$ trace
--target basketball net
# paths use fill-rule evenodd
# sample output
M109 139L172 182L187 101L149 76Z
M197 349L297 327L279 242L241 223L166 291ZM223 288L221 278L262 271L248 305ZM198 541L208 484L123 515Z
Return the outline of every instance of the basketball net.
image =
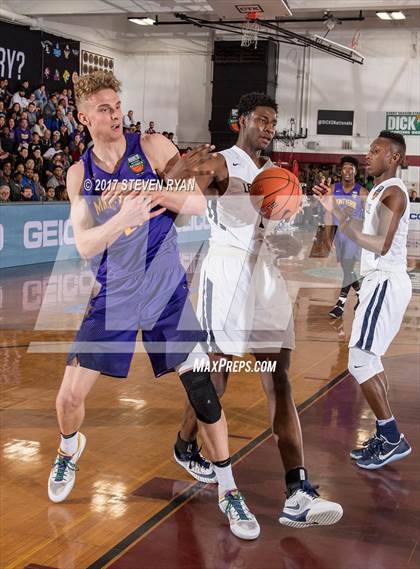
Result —
M260 25L257 19L257 12L250 12L246 15L246 19L242 27L242 36L241 47L249 47L254 43L254 49L258 48L257 47L258 41L258 36L260 29Z

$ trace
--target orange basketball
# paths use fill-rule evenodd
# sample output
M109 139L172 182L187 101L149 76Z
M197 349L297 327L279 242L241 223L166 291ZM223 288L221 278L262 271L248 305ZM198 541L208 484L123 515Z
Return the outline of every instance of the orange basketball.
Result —
M251 200L255 208L264 218L274 220L288 220L296 214L301 206L302 190L298 179L293 173L286 169L277 167L273 167L265 170L258 175L254 180L250 189Z

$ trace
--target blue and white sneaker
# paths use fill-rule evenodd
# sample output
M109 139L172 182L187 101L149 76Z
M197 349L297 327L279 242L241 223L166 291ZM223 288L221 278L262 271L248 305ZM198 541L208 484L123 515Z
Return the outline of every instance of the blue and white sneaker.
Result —
M361 447L356 448L350 451L350 457L355 460L362 458L364 451L378 439L378 435L375 433L370 438L363 442Z
M361 468L373 470L374 469L378 469L388 464L402 459L410 454L412 450L405 438L403 434L401 434L398 443L391 443L383 436L376 437L364 450L362 456L355 463Z
M260 527L255 517L250 511L246 504L243 496L236 488L225 493L219 500L219 508L227 517L229 521L231 532L237 537L244 540L253 540L259 537L260 533Z
M208 484L211 483L217 483L217 477L211 462L206 460L201 453L201 449L194 445L189 445L188 452L182 453L177 450L176 445L174 448L174 460L181 466L193 477L200 482Z
M337 523L341 518L343 514L343 510L340 504L320 498L318 492L309 482L305 482L303 488L296 489L292 494L287 497L283 510L280 515L279 522L283 525L295 528L304 528L312 526L327 525L331 525Z

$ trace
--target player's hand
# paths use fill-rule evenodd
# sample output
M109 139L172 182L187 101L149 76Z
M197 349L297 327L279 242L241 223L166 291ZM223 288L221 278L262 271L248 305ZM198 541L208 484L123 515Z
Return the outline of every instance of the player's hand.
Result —
M271 251L275 254L277 258L285 258L298 255L302 248L301 242L289 234L285 233L283 234L275 234L266 236L266 241Z
M128 186L122 182L118 182L105 189L101 194L101 200L104 204L106 208L112 207L116 203L121 203L122 199L127 196L134 192L139 193L139 189L134 189L134 185Z
M215 160L217 154L213 154L214 145L204 144L182 155L178 161L169 168L160 174L164 180L170 179L179 180L189 179L201 176L210 176L214 174Z
M132 192L123 199L120 210L117 214L123 230L129 227L141 226L147 221L163 213L167 208L160 208L154 212L150 211L155 207L160 204L163 198L162 194L150 194L139 192Z
M332 212L334 207L334 199L331 186L324 183L320 183L312 187L315 197L327 211Z

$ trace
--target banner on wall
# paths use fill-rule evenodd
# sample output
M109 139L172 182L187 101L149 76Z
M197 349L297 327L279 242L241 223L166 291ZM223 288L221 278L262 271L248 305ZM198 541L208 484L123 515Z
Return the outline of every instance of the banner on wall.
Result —
M9 89L12 93L18 85L25 79L29 81L31 89L35 87L39 84L41 77L41 53L40 32L31 31L26 27L0 22L0 78L9 80Z
M80 47L80 42L71 40L50 34L41 33L42 59L42 69L43 79L49 92L60 91L65 88L73 88L72 77L73 72L79 73Z
M416 135L420 135L420 112L386 112L385 129L405 136Z
M328 110L318 110L317 127L317 134L336 135L346 135L351 136L353 133L354 111Z
M71 76L74 72L79 73L80 48L80 42L71 40L39 31L30 30L28 27L0 22L0 78L9 79L9 90L13 93L23 80L29 80L30 89L34 90L41 82L45 82L48 91L60 91L64 88L72 86Z

